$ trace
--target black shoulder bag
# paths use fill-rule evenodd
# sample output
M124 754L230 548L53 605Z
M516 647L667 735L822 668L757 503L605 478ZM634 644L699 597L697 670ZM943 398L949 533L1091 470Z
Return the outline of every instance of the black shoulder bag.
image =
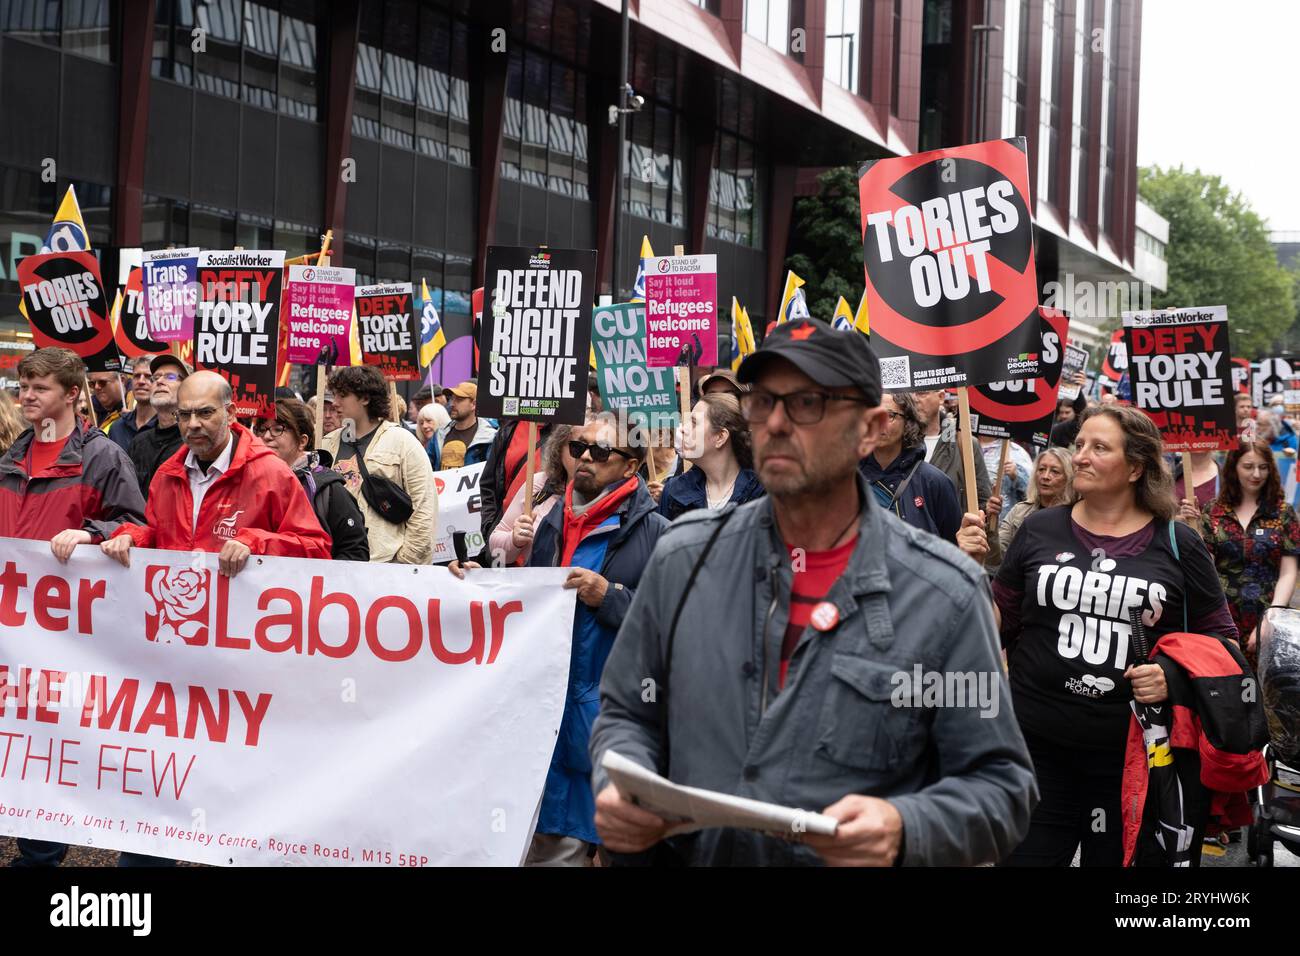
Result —
M361 488L363 496L372 509L383 519L395 524L402 524L408 521L413 513L413 503L411 497L400 485L386 477L370 475L364 463L364 455L358 450L357 463L362 479Z

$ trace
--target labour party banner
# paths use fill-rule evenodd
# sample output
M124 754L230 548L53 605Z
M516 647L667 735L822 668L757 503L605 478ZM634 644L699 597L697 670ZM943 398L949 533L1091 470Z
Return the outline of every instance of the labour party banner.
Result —
M408 282L357 287L355 293L359 337L363 364L377 368L391 381L418 380L420 376L416 350L413 284Z
M713 366L717 364L717 278L716 255L655 257L643 260L645 273L646 359L650 368L662 368L681 364Z
M880 358L884 388L895 391L971 386L1043 375L1041 365L1027 356L1040 352L1037 284L1034 261L1025 140L1021 137L866 163L859 172L862 235L873 348Z
M1068 383L1067 378L1085 372L1090 353L1085 349L1068 343L1065 347L1061 376L1062 380L1058 390L1058 400L1073 401L1077 399L1082 386Z
M1247 358L1233 357L1232 362L1233 389L1236 394L1251 395L1251 362Z
M195 320L195 367L215 371L227 379L233 391L235 415L273 419L279 335L279 312L285 252L281 251L208 251L200 254L198 264L200 298Z
M588 250L489 246L486 259L487 294L479 340L483 352L478 376L478 414L488 417L507 417L582 425L586 409L586 382L591 343L591 313L595 290L595 250Z
M199 292L197 271L200 251L196 248L151 251L143 254L142 279L146 314L152 339L159 342L190 341L194 338L194 322L198 306Z
M480 463L457 468L433 472L437 497L438 514L432 562L436 564L451 561L456 558L452 540L455 533L466 533L466 552L471 555L478 554L484 549L486 535L481 527L481 499L478 484L485 464Z
M284 300L288 335L287 361L292 364L339 366L350 364L349 336L354 304L355 269L308 266L289 266Z
M596 356L597 376L603 408L620 417L620 425L655 430L676 427L679 417L679 401L673 369L647 367L645 351L646 337L646 308L641 302L597 307L593 312L593 344Z
M1134 405L1148 414L1161 431L1167 452L1227 450L1235 446L1237 437L1226 306L1212 306L1122 313L1126 337Z
M263 557L232 579L218 574L215 554L134 549L129 570L87 547L60 565L46 543L5 539L0 585L1 680L10 702L0 712L0 730L15 757L0 765L0 834L106 848L217 865L520 865L524 856L564 710L574 598L561 588L567 569L482 569L461 582L440 568Z
M80 355L89 372L109 372L121 370L121 363L108 316L109 309L101 280L98 261L92 253L83 251L47 253L23 258L18 265L18 277L23 301L36 347L65 347Z
M118 313L114 333L119 352L130 359L145 355L157 355L168 351L169 344L153 339L150 334L144 304L145 300L142 287L142 267L134 267L130 271L118 302Z
M1044 372L1040 378L992 383L971 389L969 393L973 430L976 435L1031 443L1037 450L1047 446L1057 403L1064 355L1063 345L1068 335L1068 317L1060 310L1040 306L1040 362Z

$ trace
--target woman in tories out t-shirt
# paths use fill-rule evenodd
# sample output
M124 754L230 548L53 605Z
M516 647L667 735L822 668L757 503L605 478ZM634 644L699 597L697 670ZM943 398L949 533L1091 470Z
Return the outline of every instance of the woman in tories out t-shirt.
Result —
M1067 866L1082 843L1081 865L1117 866L1122 864L1121 783L1132 699L1155 705L1168 696L1159 666L1135 661L1130 641L1132 613L1140 613L1151 647L1165 633L1188 630L1233 640L1237 637L1214 566L1198 535L1182 523L1173 522L1177 556L1169 538L1174 505L1169 474L1162 464L1160 434L1142 412L1122 406L1107 406L1089 413L1079 431L1074 455L1076 504L1043 510L1027 517L1003 562L993 586L1008 654L1013 704L1035 766L1041 796L1025 840L1006 862L1012 865Z

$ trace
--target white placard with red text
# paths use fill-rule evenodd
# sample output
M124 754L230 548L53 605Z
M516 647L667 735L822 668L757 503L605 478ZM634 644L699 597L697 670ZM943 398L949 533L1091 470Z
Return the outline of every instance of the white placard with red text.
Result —
M47 543L1 539L0 587L0 833L224 865L519 865L525 853L563 712L575 592L560 589L566 569L483 569L458 582L445 568L254 557L234 580L218 576L214 555L134 549L129 570L83 545L65 567L53 558Z

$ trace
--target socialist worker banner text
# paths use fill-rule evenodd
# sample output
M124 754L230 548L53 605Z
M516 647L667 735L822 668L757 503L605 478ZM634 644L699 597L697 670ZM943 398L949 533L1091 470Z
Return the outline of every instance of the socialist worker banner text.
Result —
M871 343L880 360L884 388L890 392L977 385L1043 376L1042 364L1030 357L1039 352L1039 318L1025 139L1019 137L869 162L858 172L866 284L871 320Z
M1126 312L1122 314L1133 403L1148 414L1161 431L1166 452L1228 450L1238 443L1227 311L1225 306L1202 307Z
M44 542L3 539L0 598L0 833L221 865L519 865L524 857L564 708L574 597L560 587L566 569L481 569L459 582L446 569L263 557L251 560L234 580L217 575L215 555L133 549L129 570L84 545L62 566Z
M235 414L242 417L274 418L274 409L284 251L208 251L200 253L198 263L200 298L195 319L195 368L215 371L227 379L232 389Z

